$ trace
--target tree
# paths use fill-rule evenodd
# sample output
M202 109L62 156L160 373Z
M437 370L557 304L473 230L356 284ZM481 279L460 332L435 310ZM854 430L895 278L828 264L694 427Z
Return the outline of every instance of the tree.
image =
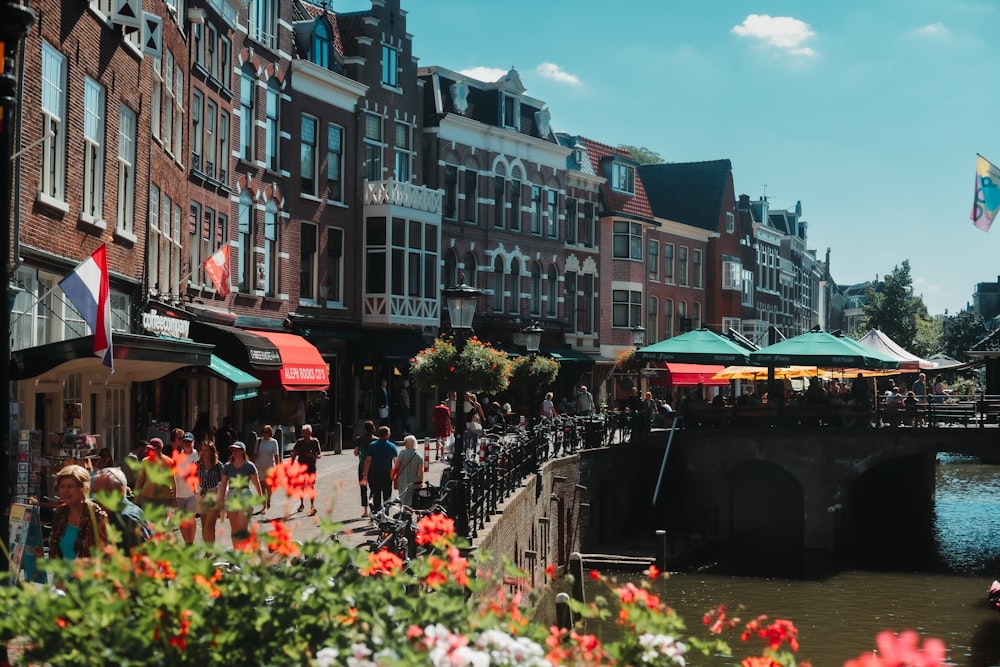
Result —
M906 348L913 354L925 358L936 353L942 349L942 337L944 316L938 315L931 317L918 317L916 332L913 342L912 348Z
M627 151L635 161L642 165L655 164L664 163L663 159L657 152L645 147L639 147L625 144L617 145L618 149Z
M955 316L946 318L944 322L941 344L944 353L961 361L968 361L972 358L966 353L981 339L988 333L986 324L982 316L971 311L964 311Z
M885 278L880 290L871 285L866 289L867 303L863 306L862 329L866 331L873 328L880 330L905 349L911 349L917 332L917 319L922 315L926 317L926 308L921 297L914 297L912 293L912 281L909 260L904 260L901 265L897 265Z

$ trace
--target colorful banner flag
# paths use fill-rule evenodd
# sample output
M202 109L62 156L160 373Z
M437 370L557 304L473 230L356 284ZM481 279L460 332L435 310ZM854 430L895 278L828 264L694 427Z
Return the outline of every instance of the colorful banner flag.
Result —
M229 295L231 291L230 284L231 280L230 275L230 249L228 245L223 245L219 250L203 262L203 266L207 276L210 278L215 289L221 297L225 297Z
M974 207L972 211L971 218L975 226L985 232L989 231L994 219L1000 211L1000 169L980 155L977 158L977 165Z
M106 245L102 245L57 284L80 314L93 333L94 339L94 355L102 358L103 363L113 372L111 309Z

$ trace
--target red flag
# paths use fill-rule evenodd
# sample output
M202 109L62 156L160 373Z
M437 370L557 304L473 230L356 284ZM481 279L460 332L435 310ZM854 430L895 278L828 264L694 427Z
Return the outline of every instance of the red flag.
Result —
M109 281L106 245L102 245L59 282L59 286L94 334L94 355L103 358L103 363L113 372L112 333Z
M207 276L210 278L215 289L221 297L225 297L229 295L231 291L230 286L230 249L228 245L223 245L219 250L203 262L203 266Z

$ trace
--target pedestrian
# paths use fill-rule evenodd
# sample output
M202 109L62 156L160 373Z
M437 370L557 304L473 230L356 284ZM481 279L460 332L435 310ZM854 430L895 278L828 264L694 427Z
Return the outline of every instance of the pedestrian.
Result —
M106 467L99 470L92 480L91 492L96 503L102 507L108 515L109 523L116 528L116 545L127 554L153 536L152 528L146 520L142 509L127 498L128 488L124 471L118 467Z
M125 465L123 469L125 473L130 496L135 489L138 472L140 468L142 459L146 454L146 441L138 440L132 446L131 450L126 456Z
M380 387L375 393L375 398L378 418L381 425L387 425L390 414L389 412L390 398L388 387L388 380L383 378L380 382Z
M576 397L576 408L577 414L588 416L593 414L594 406L594 401L593 396L588 390L587 386L581 385Z
M173 457L174 465L175 509L181 513L180 522L180 529L183 540L188 544L192 544L195 538L196 528L197 499L196 486L199 454L194 448L194 435L190 432L181 432L180 443Z
M540 411L540 417L543 419L551 419L558 416L553 402L554 394L551 392L547 392L544 397Z
M102 448L98 453L98 457L94 464L95 473L98 470L110 467L113 465L113 458L110 449L106 448Z
M225 416L219 429L216 430L214 439L221 459L225 462L230 454L229 445L235 442L239 439L238 433L232 424L232 418L229 416Z
M221 507L218 498L218 491L223 471L223 465L219 459L215 443L209 440L205 440L201 444L199 452L198 475L198 505L197 509L202 525L202 539L205 544L214 544L216 540L216 525L219 519Z
M144 460L136 481L136 493L139 499L139 504L145 511L154 506L166 509L173 505L176 490L173 472L175 461L163 454L163 441L155 436L146 443L147 456ZM151 479L148 473L151 466L157 466L166 472L167 482L161 482Z
M939 404L945 402L946 396L945 388L946 386L942 375L938 374L935 378L932 391L932 394L929 402Z
M922 404L926 402L926 374L921 372L916 380L911 384L911 389L918 404Z
M258 474L263 484L266 499L264 508L265 512L270 509L271 497L271 490L266 481L270 470L280 462L280 452L278 442L273 436L273 429L271 425L263 425L262 434L257 444L254 456L254 462L258 470Z
M181 451L183 447L182 439L186 432L182 429L178 428L173 428L171 432L170 442L165 445L164 450L164 454L173 458L175 453Z
M385 501L389 500L392 488L391 472L393 468L394 460L398 455L398 451L395 445L389 439L392 431L386 426L380 426L375 433L379 438L370 444L365 462L362 481L368 484L371 492L373 507L380 508Z
M49 554L51 558L73 559L91 557L95 549L101 549L107 540L108 513L89 497L91 479L89 471L78 465L67 465L56 474L55 485L61 499L61 505L54 510L49 540Z
M369 517L369 512L368 486L364 479L364 469L369 447L372 442L377 439L375 433L376 428L374 422L370 420L366 420L362 425L362 432L355 439L354 455L358 458L358 477L361 500L361 505L363 509L362 517Z
M317 461L322 455L319 441L312 436L312 426L304 423L301 428L302 436L296 442L293 449L291 460L306 465L306 472L312 475L312 485L314 490L317 467ZM315 490L310 498L310 515L316 515L315 502ZM304 511L304 499L300 499L299 512Z
M433 407L432 416L435 432L436 460L440 460L442 449L445 450L446 455L451 454L448 450L448 444L453 432L452 419L447 397L443 397L439 405Z
M223 521L228 516L230 524L232 545L236 547L249 537L249 526L253 511L252 497L262 495L261 483L255 465L246 458L246 446L241 440L230 444L230 459L223 467L218 490L219 505ZM238 480L237 484L230 488L231 484Z
M403 441L404 449L399 454L395 461L392 475L394 488L400 491L398 495L402 503L407 506L412 506L414 493L421 486L423 479L423 463L422 458L415 448L417 441L416 437L412 435L406 435Z

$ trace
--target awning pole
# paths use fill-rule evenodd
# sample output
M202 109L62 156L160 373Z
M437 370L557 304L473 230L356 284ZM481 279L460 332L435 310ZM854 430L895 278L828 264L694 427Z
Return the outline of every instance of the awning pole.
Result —
M656 486L654 490L652 501L654 507L657 502L668 458L669 452L676 428L678 420L678 416L676 412L670 413L673 417L669 436L661 464Z

